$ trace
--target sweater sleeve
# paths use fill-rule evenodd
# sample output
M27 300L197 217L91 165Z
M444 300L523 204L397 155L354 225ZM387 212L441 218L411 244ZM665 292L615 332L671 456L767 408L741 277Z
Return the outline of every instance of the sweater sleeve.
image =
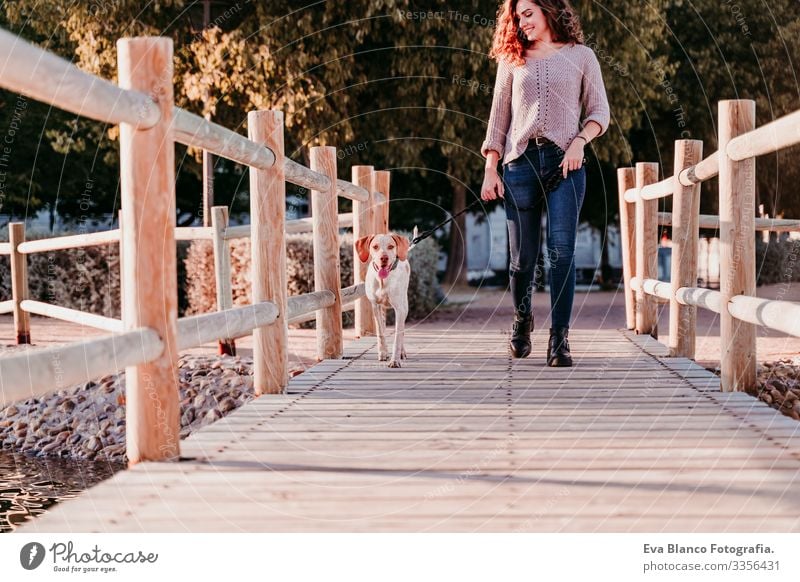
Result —
M489 151L493 150L499 152L501 159L505 151L506 135L509 129L511 120L511 98L513 75L513 65L500 58L498 67L486 137L481 147L482 156L487 157Z
M601 129L600 135L606 132L610 121L610 110L601 71L600 65L594 52L590 50L590 54L585 62L584 67L581 98L585 117L580 124L583 129L589 121L594 121L600 125Z

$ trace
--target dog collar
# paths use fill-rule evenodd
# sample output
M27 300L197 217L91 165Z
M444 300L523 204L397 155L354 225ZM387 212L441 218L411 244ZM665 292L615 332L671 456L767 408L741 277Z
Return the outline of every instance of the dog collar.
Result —
M399 259L400 258L396 257L392 265L388 269L384 268L379 268L373 261L372 265L374 269L378 272L378 276L382 279L387 278L390 272L396 269Z

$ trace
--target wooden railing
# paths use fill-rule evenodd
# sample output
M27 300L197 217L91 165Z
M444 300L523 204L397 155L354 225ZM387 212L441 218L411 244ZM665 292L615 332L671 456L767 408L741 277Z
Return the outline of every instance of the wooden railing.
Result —
M694 358L696 341L696 308L703 307L721 315L721 385L724 392L756 389L756 324L800 337L800 304L756 298L755 230L800 231L800 220L768 220L755 218L755 157L800 143L800 110L755 130L755 102L750 100L732 100L719 102L718 151L702 159L702 141L676 140L673 176L657 182L658 163L637 163L635 168L618 168L618 181L627 327L658 338L656 301L661 299L670 303L669 347L671 356ZM720 291L697 288L697 247L700 228L719 228L720 244ZM672 226L672 262L670 282L657 281L657 237L659 224ZM699 215L700 187L702 182L719 175L719 216ZM658 213L657 199L672 195L672 214Z
M0 243L0 253L11 256L12 299L0 303L0 313L13 312L18 343L30 343L30 312L115 332L110 336L54 348L30 350L0 358L0 405L43 394L126 368L126 412L127 456L131 464L146 460L177 460L179 455L178 351L253 333L254 387L257 395L282 392L288 382L288 322L317 318L318 359L342 356L342 303L356 302L356 335L375 333L364 291L364 270L355 269L355 285L340 290L339 227L351 224L356 238L388 226L389 172L375 172L372 166L353 166L353 184L337 178L335 147L311 147L311 169L284 158L282 111L253 111L248 115L249 139L173 105L173 41L165 38L136 38L118 40L119 87L83 70L0 29L1 86L71 112L120 126L121 201L119 230L25 242L24 224L10 224L8 243ZM29 299L27 291L26 254L98 244L120 244L122 320L94 315ZM214 207L212 227L175 228L174 146L177 141L250 166L251 225L229 228L225 208ZM177 319L176 240L208 239L214 242L219 312ZM287 298L285 233L313 231L315 292ZM251 237L252 306L233 308L230 293L229 239ZM285 221L285 181L310 189L313 219ZM337 214L337 195L355 201L352 215ZM354 250L354 265L361 265Z

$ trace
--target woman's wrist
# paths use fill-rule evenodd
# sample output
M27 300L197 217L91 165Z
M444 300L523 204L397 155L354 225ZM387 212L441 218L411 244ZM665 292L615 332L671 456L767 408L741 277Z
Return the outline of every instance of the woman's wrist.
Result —
M582 140L582 145L586 146L589 142L589 140L585 137L581 135L576 135L575 139L573 141L577 140L578 139Z

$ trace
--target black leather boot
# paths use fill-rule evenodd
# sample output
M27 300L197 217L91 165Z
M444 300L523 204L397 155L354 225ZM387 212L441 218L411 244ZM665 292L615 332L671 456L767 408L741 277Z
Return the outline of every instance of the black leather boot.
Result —
M517 315L512 326L512 336L510 342L511 353L514 358L526 358L531 352L532 345L530 337L532 325L532 315L523 316Z
M571 367L573 364L568 342L568 327L560 327L558 328L550 328L550 335L548 344L547 361L547 365L551 367Z

